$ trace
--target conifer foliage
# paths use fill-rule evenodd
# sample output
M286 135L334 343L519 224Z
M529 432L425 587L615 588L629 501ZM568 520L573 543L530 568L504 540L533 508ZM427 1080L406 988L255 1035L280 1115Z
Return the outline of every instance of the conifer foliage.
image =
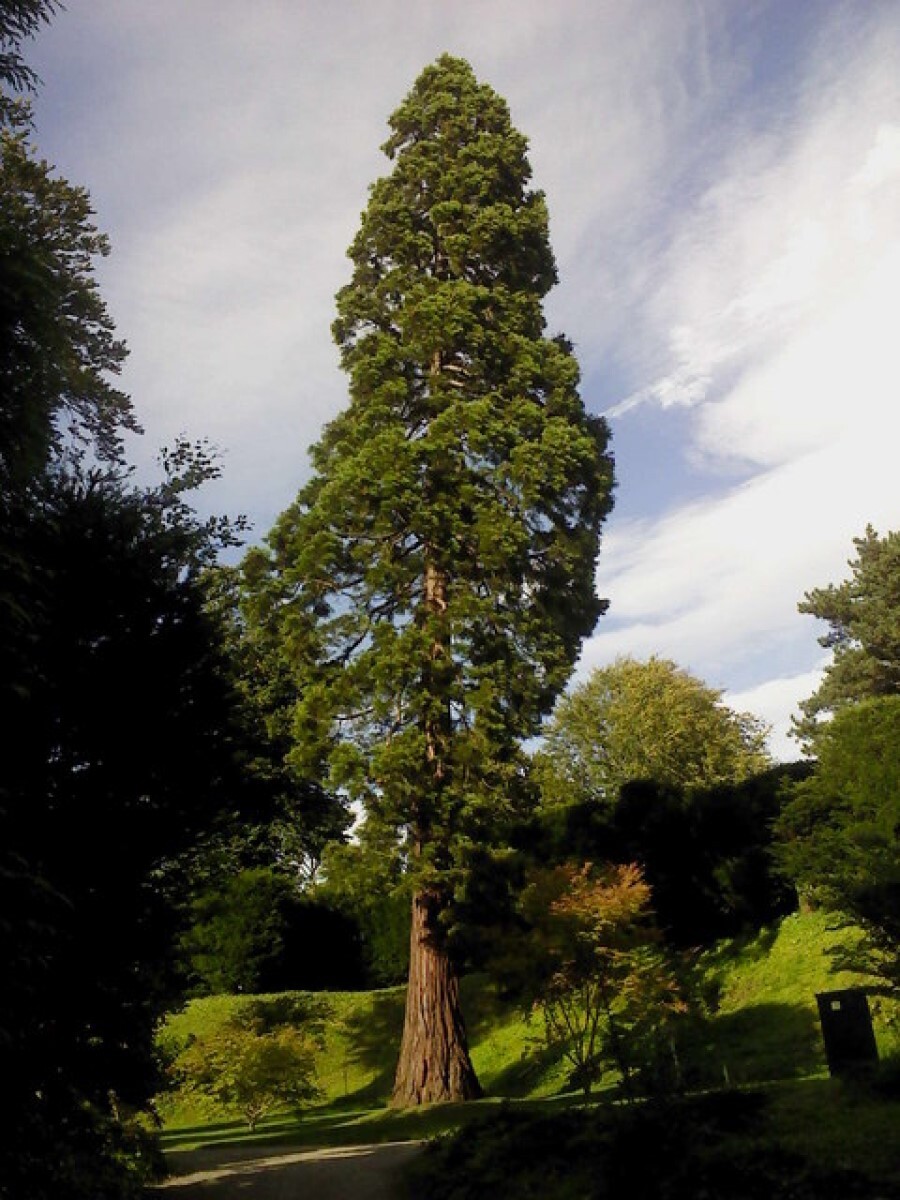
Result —
M262 637L274 637L297 678L294 760L305 770L328 770L330 783L365 803L370 818L396 830L415 881L409 1003L395 1089L397 1105L465 1098L479 1091L465 1046L456 975L442 934L453 893L464 887L468 853L496 842L516 802L524 769L519 743L533 734L567 679L581 642L605 607L593 591L599 530L611 503L612 470L604 421L587 415L577 390L579 371L568 341L547 335L540 302L557 279L543 194L530 188L525 138L512 127L506 102L476 79L468 63L445 55L425 70L392 118L385 151L394 169L375 183L350 253L353 277L338 295L334 334L349 381L350 401L312 450L313 477L245 566L250 619Z
M799 611L828 622L828 632L819 638L820 645L834 653L817 691L799 705L803 716L795 722L795 732L807 748L815 748L829 716L866 699L900 694L900 531L889 531L881 537L870 524L863 537L855 538L856 558L849 561L852 576L836 585L832 584L810 590L799 605Z

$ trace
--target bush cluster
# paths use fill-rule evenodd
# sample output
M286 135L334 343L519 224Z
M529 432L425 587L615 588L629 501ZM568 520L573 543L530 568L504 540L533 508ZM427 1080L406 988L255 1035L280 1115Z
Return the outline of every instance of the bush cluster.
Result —
M765 1098L759 1093L731 1092L658 1105L650 1103L613 1110L571 1110L552 1116L534 1116L505 1108L500 1114L432 1144L407 1173L407 1200L600 1200L762 1200L847 1200L897 1197L898 1191L851 1170L823 1168L778 1143L764 1125Z

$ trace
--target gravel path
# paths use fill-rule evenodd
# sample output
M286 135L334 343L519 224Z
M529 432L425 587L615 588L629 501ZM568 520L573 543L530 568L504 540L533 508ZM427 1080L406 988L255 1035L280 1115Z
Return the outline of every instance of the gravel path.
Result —
M186 1152L177 1156L176 1167L179 1173L155 1190L161 1200L395 1200L394 1180L400 1167L421 1151L421 1142L397 1143L300 1151L289 1148L246 1149L214 1155L209 1151Z

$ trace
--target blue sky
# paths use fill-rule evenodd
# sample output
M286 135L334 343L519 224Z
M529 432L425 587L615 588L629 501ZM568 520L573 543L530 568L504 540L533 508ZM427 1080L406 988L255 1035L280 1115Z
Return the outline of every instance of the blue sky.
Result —
M579 675L622 654L669 656L725 692L728 702L771 721L776 755L797 756L785 734L789 715L814 688L824 659L815 622L795 611L804 590L845 576L854 538L870 522L881 532L900 527L898 379L900 374L900 5L892 0L256 0L73 0L28 49L44 83L36 105L38 147L65 176L89 189L114 251L99 271L105 298L132 353L123 379L147 432L130 454L148 472L157 448L180 433L207 437L224 451L225 476L203 499L210 509L248 513L260 538L307 475L306 449L347 398L330 335L334 294L350 275L346 254L372 181L385 171L386 120L424 66L445 51L463 56L509 102L514 122L529 137L535 185L546 191L561 282L546 303L549 328L572 337L582 367L584 402L611 419L620 486L598 565L598 589L612 604L581 656Z

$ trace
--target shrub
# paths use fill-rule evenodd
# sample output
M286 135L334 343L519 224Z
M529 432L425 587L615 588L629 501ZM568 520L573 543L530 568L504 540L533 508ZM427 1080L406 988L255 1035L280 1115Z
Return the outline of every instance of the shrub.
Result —
M274 1109L285 1105L295 1109L320 1096L315 1070L316 1052L321 1049L326 1008L301 997L283 996L250 1004L217 1029L192 1037L172 1061L171 1072L185 1100L202 1100L241 1112L252 1132L260 1119Z

